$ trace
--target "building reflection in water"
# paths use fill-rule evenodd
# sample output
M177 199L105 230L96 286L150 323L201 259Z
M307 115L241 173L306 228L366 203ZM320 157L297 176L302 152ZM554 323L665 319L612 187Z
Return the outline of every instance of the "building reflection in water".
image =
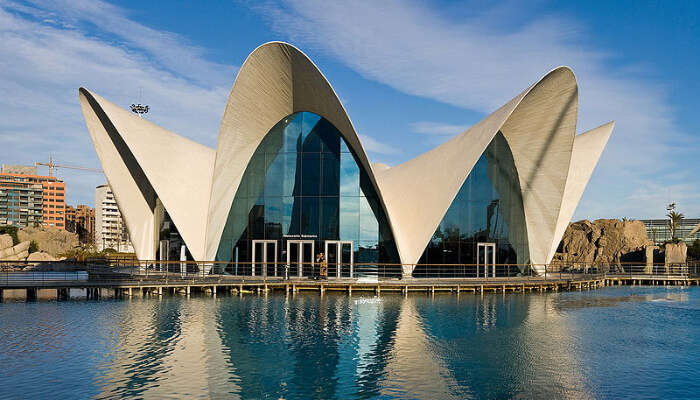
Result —
M556 397L560 399L583 399L596 397L586 385L587 380L581 369L580 349L573 345L577 340L572 340L582 335L591 334L590 329L577 326L574 319L562 314L555 305L562 298L558 293L534 296L528 303L527 317L522 325L528 329L523 329L522 334L523 361L528 368L523 371L523 377L518 392L527 398L539 398L551 396L552 391L556 390Z
M488 294L481 296L446 296L433 300L440 303L438 308L428 302L417 302L417 310L422 319L424 338L430 346L428 353L436 355L453 380L448 386L455 397L500 398L520 397L525 398L586 398L585 382L575 350L566 347L571 343L572 328L568 318L563 317L549 305L548 299L557 295L515 295Z
M185 301L176 298L162 301L146 300L132 300L116 326L116 335L111 354L102 365L103 377L96 382L101 388L100 398L124 397L129 398L148 398L183 397L196 398L223 397L239 391L236 381L235 370L226 356L216 324L216 316L220 303L213 299L192 299Z
M225 308L221 309L219 323L223 342L228 348L232 363L237 369L242 397L251 398L263 396L289 398L333 398L391 396L427 398L444 398L455 397L450 388L457 385L441 360L431 353L431 343L422 330L421 319L416 310L413 298L389 297L354 297L326 295L320 298L313 296L293 296L278 302L273 298L242 298L238 304L230 303L231 308L244 307L243 312L228 312Z
M393 343L386 366L387 376L381 392L383 396L402 398L437 398L441 399L456 398L471 398L470 392L460 385L456 381L445 362L436 351L436 342L425 333L423 316L418 312L414 298L405 297L401 302L397 326L393 339Z
M696 347L698 336L694 317L700 308L697 288L637 288L627 287L586 292L466 295L357 296L308 294L231 297L172 297L111 301L79 301L0 304L0 356L4 397L15 398L324 398L543 398L642 397L651 392L667 398L693 398L697 392ZM686 348L687 352L668 352L669 348ZM633 382L620 388L618 382Z
M333 398L406 398L537 397L554 393L561 398L580 397L587 393L575 349L567 348L565 338L577 333L545 295L423 296L350 296L328 295L259 296L150 300L134 300L128 304L116 325L112 350L101 366L102 377L96 382L101 389L100 397L136 397ZM546 392L538 393L536 387L546 387Z

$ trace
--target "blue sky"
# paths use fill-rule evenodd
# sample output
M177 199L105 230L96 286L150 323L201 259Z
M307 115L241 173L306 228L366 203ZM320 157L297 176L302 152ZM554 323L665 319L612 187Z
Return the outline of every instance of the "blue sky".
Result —
M571 65L578 78L580 99L578 133L615 119L616 129L577 210L575 218L662 217L666 203L674 200L687 216L700 217L700 118L698 107L700 52L700 2L583 1L579 2L529 1L484 2L402 1L254 1L164 2L147 0L108 3L94 0L36 1L0 0L0 162L26 164L46 160L51 153L59 162L100 168L85 127L77 100L77 87L84 86L124 107L139 101L150 104L149 120L214 148L220 119L238 67L255 47L270 40L283 40L298 46L321 68L343 101L373 161L396 165L431 148L471 126L558 65ZM68 202L93 204L93 188L104 181L99 175L63 169L57 174L68 182Z

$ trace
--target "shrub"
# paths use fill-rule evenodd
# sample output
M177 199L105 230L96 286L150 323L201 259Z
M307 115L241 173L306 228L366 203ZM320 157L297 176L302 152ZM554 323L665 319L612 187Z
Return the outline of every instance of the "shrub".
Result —
M37 243L33 240L30 243L28 250L28 252L29 254L34 253L39 251L39 248Z

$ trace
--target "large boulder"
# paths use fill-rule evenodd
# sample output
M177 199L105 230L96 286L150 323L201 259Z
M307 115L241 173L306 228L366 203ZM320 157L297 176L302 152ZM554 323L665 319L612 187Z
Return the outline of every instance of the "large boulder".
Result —
M72 249L79 246L78 235L67 231L53 228L33 227L29 227L19 230L18 237L20 241L35 241L40 251L47 253L55 257L67 252Z
M15 254L19 254L29 250L30 245L30 241L23 241L18 244L14 246L13 247L14 252Z
M35 252L30 254L29 254L27 258L27 261L56 261L56 258L55 258L49 254L44 252Z
M12 237L8 234L1 234L0 237L0 251L4 250L5 249L10 248L13 246L13 242Z
M597 264L614 264L619 265L625 256L635 253L639 253L642 259L646 245L653 244L648 238L645 226L641 221L624 221L612 219L600 219L592 222L584 220L569 224L554 259L555 262Z
M9 257L14 255L15 254L13 246L0 251L0 260L5 260Z
M29 255L28 251L24 250L26 251L19 252L14 255L15 258L16 256L16 260L25 260L28 256Z
M22 251L24 252L17 253L10 256L5 257L2 261L22 261L26 259L29 254L28 251Z
M678 243L669 243L665 244L665 265L667 266L671 265L684 264L686 263L687 251L687 245L683 241Z

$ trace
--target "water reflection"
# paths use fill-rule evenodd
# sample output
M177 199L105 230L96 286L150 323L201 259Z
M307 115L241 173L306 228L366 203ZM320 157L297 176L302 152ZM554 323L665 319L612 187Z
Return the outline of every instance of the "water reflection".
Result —
M215 324L217 312L220 302L215 299L194 299L187 301L169 299L164 301L144 300L128 301L123 313L112 323L115 327L114 341L99 367L103 372L95 383L102 389L97 398L124 397L128 398L145 397L161 398L175 395L193 398L204 398L238 392L239 388L235 383L234 370L228 360Z
M635 384L650 391L648 375L657 381L666 374L685 385L673 388L675 395L691 394L700 389L700 375L693 366L700 349L700 332L695 322L700 302L700 288L677 290L624 288L580 293L407 296L283 295L262 296L143 299L124 301L0 304L0 361L6 368L0 380L9 397L178 398L283 398L287 399L408 398L564 398L635 397ZM620 378L629 383L624 390L614 390ZM667 351L682 345L686 352ZM655 395L663 397L663 390L656 388ZM672 365L684 366L676 371Z
M436 348L432 340L426 333L424 327L424 316L418 312L414 299L408 297L401 300L397 326L393 340L393 344L386 367L387 378L381 394L390 398L464 398L471 397L468 391L456 382L454 377L440 354L435 352Z
M623 296L612 295L589 297L572 297L565 299L556 302L555 306L557 310L563 310L579 308L600 307L612 307L619 306L625 303L632 302L666 302L670 304L675 303L687 303L689 299L687 293L679 291L677 292L670 292L623 295Z
M553 372L537 370L529 372L532 354L544 351L542 338L529 331L541 332L541 326L531 325L531 320L544 322L557 312L547 305L547 297L461 296L364 297L299 295L283 296L151 301L139 301L119 322L118 340L111 357L103 362L102 397L124 396L129 397L179 395L193 397L207 397L226 394L244 398L441 398L508 397L528 392L525 378ZM519 333L513 339L513 328Z

